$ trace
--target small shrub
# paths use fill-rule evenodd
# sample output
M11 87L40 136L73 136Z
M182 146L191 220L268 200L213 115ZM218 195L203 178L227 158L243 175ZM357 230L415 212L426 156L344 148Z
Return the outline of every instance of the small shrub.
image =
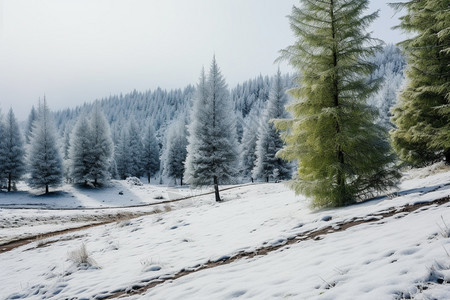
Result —
M69 259L73 261L78 267L98 267L98 266L94 259L90 257L88 252L84 243L82 243L80 248L73 251L69 253Z

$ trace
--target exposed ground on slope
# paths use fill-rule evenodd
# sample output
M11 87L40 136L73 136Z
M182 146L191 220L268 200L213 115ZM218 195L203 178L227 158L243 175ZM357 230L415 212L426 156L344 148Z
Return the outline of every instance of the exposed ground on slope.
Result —
M119 208L115 207L87 208L79 209L44 209L47 210L56 210L60 211L71 210L100 210L113 209L118 212L102 215L96 215L91 218L93 219L87 219L88 224L86 225L40 234L14 240L6 243L0 244L0 254L10 251L18 247L43 239L87 229L93 227L109 224L115 222L129 220L143 216L159 213L160 209L142 212L135 211L131 212L127 212L119 211L123 208L135 208L144 207L161 206L203 196L209 195L214 193L214 191L196 195L179 198L171 200L166 200L159 202L151 203L143 205L128 206ZM249 185L250 184L244 184L242 185L234 186L221 189L223 191L239 188Z
M360 218L354 218L350 221L340 222L320 229L303 232L297 235L284 240L280 240L278 244L274 245L266 246L259 248L251 252L242 251L232 256L225 256L214 261L209 261L204 264L182 269L178 273L159 276L149 280L141 281L125 289L119 289L109 294L100 294L93 297L96 299L110 299L132 295L141 294L152 288L168 281L175 280L193 273L223 265L230 264L241 259L249 259L258 256L262 256L278 250L282 251L289 248L289 245L295 244L307 240L318 240L322 239L327 235L332 233L344 231L352 227L367 223L384 223L383 219L391 217L401 218L410 213L420 210L425 210L431 207L445 204L450 202L450 195L430 202L420 202L410 205L394 208L394 207L383 211Z

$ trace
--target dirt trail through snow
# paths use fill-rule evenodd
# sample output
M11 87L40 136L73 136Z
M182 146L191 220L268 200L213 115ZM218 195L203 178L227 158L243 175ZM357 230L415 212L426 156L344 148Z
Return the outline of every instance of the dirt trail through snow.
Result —
M128 288L124 289L120 289L116 292L106 295L97 295L93 298L99 296L103 299L109 299L141 294L154 287L164 283L170 281L189 275L193 273L223 265L230 264L241 259L249 259L258 256L262 256L278 250L282 251L289 248L290 245L309 240L322 240L326 235L347 230L352 227L367 223L375 223L384 224L383 219L394 216L398 218L404 217L408 214L420 209L425 210L433 206L443 205L450 202L450 195L430 202L421 202L414 204L395 208L395 207L373 214L359 218L355 218L349 221L336 223L331 226L329 226L315 230L304 232L292 238L280 241L280 243L276 245L265 246L257 249L251 252L242 251L232 256L225 256L215 261L209 261L204 264L194 266L190 268L185 268L174 274L165 274L149 280L139 282Z
M104 210L109 209L118 211L118 213L116 214L105 216L107 219L99 222L97 215L93 220L91 224L45 233L15 240L0 244L0 254L10 251L18 247L43 239L87 229L92 227L104 225L116 222L129 220L148 215L154 214L160 212L157 210L142 212L124 213L119 211L122 209L156 206L169 204L203 196L214 194L214 191L204 193L170 200L169 200L141 205L118 207L83 208L71 208L67 209L55 208L46 208L41 210L56 210L60 211L69 210ZM252 184L245 184L241 185L224 188L220 190L221 192L246 186Z

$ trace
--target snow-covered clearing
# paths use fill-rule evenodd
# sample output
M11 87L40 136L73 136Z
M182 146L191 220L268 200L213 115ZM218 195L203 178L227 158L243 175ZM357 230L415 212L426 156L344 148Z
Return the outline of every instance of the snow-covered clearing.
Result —
M199 196L160 207L157 213L40 240L0 254L0 299L76 298L80 299L101 298L121 291L144 286L156 278L169 278L183 269L196 268L208 262L232 256L243 251L250 252L269 245L278 245L302 233L357 219L363 219L395 207L443 198L450 195L450 171L429 169L415 172L402 183L399 194L394 198L383 198L341 209L311 210L303 198L295 195L282 184L260 184L238 187L222 192L225 203L215 204L213 195ZM440 205L430 205L411 213L402 213L349 228L344 231L324 235L318 240L308 240L286 246L267 254L200 271L161 284L130 298L159 299L227 299L240 297L247 299L401 299L413 296L417 299L450 299L450 295L450 248L450 203ZM61 196L53 196L48 202L53 208L70 207L78 210L1 209L2 225L0 236L14 237L21 231L28 230L39 212L49 219L61 220L61 227L72 225L67 221L76 213L79 217L121 211L138 212L155 210L152 206L99 209L100 205L107 207L149 203L164 200L153 198L157 194L169 200L168 192L186 196L193 192L186 190L175 191L152 185L132 186L124 182L117 182L105 192L74 189ZM28 206L48 199L32 196L33 203L22 194L12 197L8 194L0 194L0 206L5 207L13 203ZM33 232L37 234L50 230L43 226ZM82 258L82 244L87 248L87 257ZM12 218L19 220L14 228ZM124 195L118 195L119 190L123 190ZM47 226L57 226L55 221Z

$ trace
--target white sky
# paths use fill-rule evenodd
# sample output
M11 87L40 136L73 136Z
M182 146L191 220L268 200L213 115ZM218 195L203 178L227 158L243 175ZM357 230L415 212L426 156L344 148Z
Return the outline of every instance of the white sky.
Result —
M276 72L277 66L273 63L279 51L294 42L286 16L290 13L293 4L298 4L298 0L0 0L0 108L4 114L11 106L20 120L25 120L32 106L45 94L51 109L55 110L74 106L113 94L126 93L134 89L141 91L158 87L169 89L196 83L202 66L208 67L214 53L229 86L261 74L270 75ZM370 12L381 8L380 17L373 25L374 36L393 43L402 40L400 32L390 30L392 26L398 23L397 17L385 4L393 0L371 0ZM281 65L282 71L291 71L287 65Z

